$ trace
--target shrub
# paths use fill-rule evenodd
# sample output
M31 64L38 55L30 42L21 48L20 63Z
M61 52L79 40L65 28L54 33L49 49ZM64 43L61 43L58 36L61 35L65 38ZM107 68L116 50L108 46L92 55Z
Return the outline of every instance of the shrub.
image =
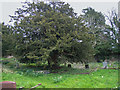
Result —
M54 77L53 79L54 83L58 83L58 82L62 81L62 76L58 76L60 77Z
M7 60L2 60L2 64L6 64L5 65L9 63L9 61Z

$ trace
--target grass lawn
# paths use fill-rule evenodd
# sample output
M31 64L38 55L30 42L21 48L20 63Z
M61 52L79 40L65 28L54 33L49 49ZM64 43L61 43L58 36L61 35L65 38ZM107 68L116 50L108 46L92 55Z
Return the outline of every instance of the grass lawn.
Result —
M33 67L28 67L28 66L23 64L22 68L20 69L15 69L13 66L13 60L12 62L5 65L5 64L3 65L2 80L3 81L12 81L16 82L17 86L17 88L23 87L26 88L30 88L37 85L37 84L41 83L43 85L41 85L36 88L117 88L119 86L120 88L120 85L118 85L118 69L99 69L103 67L102 63L90 63L90 69L83 69L83 65L81 69L80 67L82 66L78 64L74 64L71 66L76 68L71 68L65 67L58 69L54 71L53 70L54 73L45 74L37 72L34 72L39 70L40 71L42 70L40 66L39 68ZM118 67L118 62L113 62L112 66L107 65L109 66L107 67ZM86 72L90 72L89 74L85 74ZM95 70L96 66L98 68ZM57 73L55 73L55 72L59 72ZM4 60L6 60L5 58Z
M19 73L14 73L6 72L8 73L3 72L2 75L2 80L5 81L15 81L17 85L17 88L23 87L26 88L30 88L40 83L43 85L36 87L39 88L113 88L118 87L118 70L108 69L98 69L98 70L89 74L70 74L66 73L58 74L50 73L52 74L41 74L38 76L34 76L21 74Z

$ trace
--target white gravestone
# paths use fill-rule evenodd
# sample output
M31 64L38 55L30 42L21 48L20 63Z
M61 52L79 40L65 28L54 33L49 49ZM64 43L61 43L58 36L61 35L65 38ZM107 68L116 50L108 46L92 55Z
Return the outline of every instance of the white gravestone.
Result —
M108 68L107 63L107 61L104 61L103 63L103 67L106 68Z

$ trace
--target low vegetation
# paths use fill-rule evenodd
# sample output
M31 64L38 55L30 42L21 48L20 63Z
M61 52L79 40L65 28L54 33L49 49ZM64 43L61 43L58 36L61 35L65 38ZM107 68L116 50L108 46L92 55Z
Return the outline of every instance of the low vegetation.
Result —
M38 70L38 68L34 67L34 65L30 65L30 66L23 64L20 69L16 69L10 66L6 66L5 63L3 66L2 81L12 81L16 82L17 86L17 88L23 87L26 88L30 88L40 83L43 84L35 88L117 88L118 86L118 69L100 69L102 68L102 63L90 63L90 67L89 69L79 68L75 67L75 64L74 64L71 66L75 68L70 68L63 66L59 69L53 70L42 70L42 69L40 66ZM115 68L118 68L118 63L119 62L115 61L111 63L117 67ZM109 68L110 68L114 67L112 65L108 65ZM81 64L76 64L76 66L79 66ZM48 73L45 73L46 72Z

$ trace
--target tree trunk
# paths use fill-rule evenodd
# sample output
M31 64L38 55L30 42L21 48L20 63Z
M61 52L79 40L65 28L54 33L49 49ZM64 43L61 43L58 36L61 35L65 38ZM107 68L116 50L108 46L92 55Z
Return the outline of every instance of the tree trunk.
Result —
M50 67L51 66L50 61L49 59L48 61L48 67Z

